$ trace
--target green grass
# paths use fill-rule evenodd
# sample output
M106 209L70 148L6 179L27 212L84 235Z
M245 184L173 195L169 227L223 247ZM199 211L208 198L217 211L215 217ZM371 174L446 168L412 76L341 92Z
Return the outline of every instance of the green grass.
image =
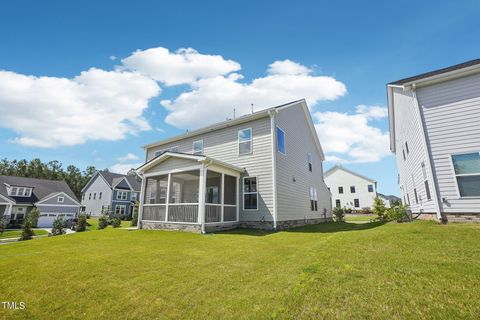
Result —
M166 231L130 231L110 228L103 230L46 238L0 246L0 301L25 301L27 308L23 311L0 310L0 318L48 319L61 318L106 319L157 319L168 318L233 319L322 319L456 319L477 318L480 313L480 225L468 224L439 225L432 222L396 223L337 223L305 227L288 232L270 233L238 230L229 233L204 235Z
M98 230L98 218L91 218L86 221L91 225L88 228L88 230L94 231L92 230ZM121 221L121 226L119 227L123 228L130 227L131 223L131 221ZM110 226L106 227L109 228L113 228Z
M352 216L347 215L345 219L348 222L368 222L375 219L376 217L377 216L368 214L365 214Z
M22 230L7 230L9 231L5 231L1 234L0 235L0 239L13 238L20 237ZM48 232L42 229L34 229L35 236L46 235L48 234Z

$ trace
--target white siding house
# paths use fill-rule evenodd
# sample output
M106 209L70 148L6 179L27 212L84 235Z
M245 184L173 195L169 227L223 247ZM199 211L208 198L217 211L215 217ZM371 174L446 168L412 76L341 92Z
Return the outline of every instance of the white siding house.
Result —
M358 211L365 209L369 209L373 206L373 202L377 194L377 184L375 180L366 177L338 165L333 167L325 173L325 182L331 193L332 207L346 208Z
M323 152L305 101L302 100L271 108L174 137L145 146L147 162L136 171L144 177L142 186L139 227L147 229L181 229L205 232L237 227L248 227L277 230L295 226L331 220L330 195L323 180Z
M396 155L400 186L403 202L409 205L413 213L423 213L425 217L432 216L439 220L450 220L480 214L480 59L449 67L387 84L390 128L390 149Z

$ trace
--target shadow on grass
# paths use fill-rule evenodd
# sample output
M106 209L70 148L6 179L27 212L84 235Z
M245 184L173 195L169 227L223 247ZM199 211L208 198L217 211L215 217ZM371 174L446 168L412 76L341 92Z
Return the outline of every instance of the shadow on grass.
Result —
M383 225L387 222L379 221L374 222L360 223L338 222L331 222L318 224L299 227L281 231L279 232L300 233L333 233L337 232L358 231L366 230L375 228ZM265 230L241 229L234 229L229 231L217 232L215 234L235 235L258 236L268 236L277 232Z

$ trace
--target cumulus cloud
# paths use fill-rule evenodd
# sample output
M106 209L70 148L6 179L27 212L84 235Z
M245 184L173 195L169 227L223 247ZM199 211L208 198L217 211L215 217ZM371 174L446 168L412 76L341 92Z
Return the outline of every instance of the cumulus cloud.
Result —
M134 72L108 71L92 68L71 79L54 77L37 77L6 71L0 71L0 126L14 131L18 135L12 142L27 146L47 147L70 146L83 143L89 140L98 140L113 141L125 138L127 135L150 129L148 122L143 116L143 112L148 106L149 99L158 95L161 91L156 82L144 76Z
M354 162L360 163L365 162L375 162L390 154L389 147L389 137L388 132L383 132L380 129L369 124L370 121L385 118L387 114L386 108L374 106L362 106L357 106L355 114L342 113L336 112L317 112L313 114L316 124L316 129L326 156L326 161L339 163Z
M123 162L139 160L140 158L136 155L132 153L127 153L126 155L122 157L118 157L117 159L119 162Z
M144 163L139 162L137 163L118 163L113 165L108 169L112 172L122 174L126 174L133 168L135 169L142 165Z
M311 74L312 70L305 66L287 59L282 61L275 61L274 63L270 64L267 73L271 75L306 75Z
M199 79L214 77L220 75L225 75L241 69L240 64L234 61L225 59L219 55L214 55L202 54L191 48L183 48L171 53L168 49L161 47L144 50L138 50L128 57L122 60L122 65L116 67L121 70L134 70L151 77L156 80L161 82L168 86L192 83Z

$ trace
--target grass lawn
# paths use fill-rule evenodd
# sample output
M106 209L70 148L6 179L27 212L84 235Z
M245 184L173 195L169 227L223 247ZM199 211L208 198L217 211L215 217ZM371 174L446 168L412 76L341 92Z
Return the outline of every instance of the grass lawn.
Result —
M91 225L88 228L88 230L97 230L98 226L98 218L91 218L86 221ZM120 227L130 227L131 225L131 221L122 221ZM106 227L109 228L113 228L110 226Z
M369 214L353 215L349 215L347 214L345 218L346 221L349 222L368 222L375 219L378 216Z
M7 230L9 231L5 231L1 234L0 235L0 239L21 237L20 236L23 230ZM47 235L48 233L48 232L42 229L34 229L34 232L36 236L43 235Z
M206 318L211 319L263 319L268 318L291 319L333 318L342 319L444 319L477 318L480 314L480 225L460 224L437 225L433 222L395 223L336 223L306 227L287 232L271 233L243 231L204 235L163 231L130 231L113 228L9 244L0 246L0 301L25 301L26 309L22 311L0 310L0 318L44 319L65 318L110 319Z

